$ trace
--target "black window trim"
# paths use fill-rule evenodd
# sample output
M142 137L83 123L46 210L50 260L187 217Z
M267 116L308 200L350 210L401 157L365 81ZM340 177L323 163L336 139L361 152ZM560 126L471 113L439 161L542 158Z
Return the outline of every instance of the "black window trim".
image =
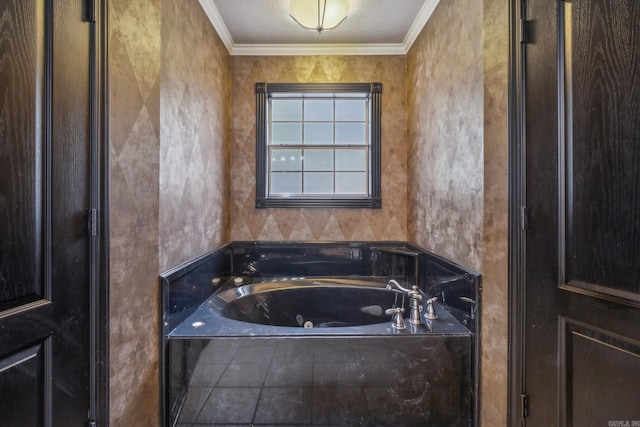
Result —
M289 207L294 208L317 207L344 208L360 208L381 209L381 106L382 83L378 82L368 83L271 83L259 82L255 84L256 100L256 200L255 204L256 208L280 208ZM370 97L371 119L370 137L371 141L370 156L371 156L370 175L371 185L369 197L353 197L311 198L307 197L275 198L267 197L266 181L267 159L267 118L269 94L273 93L343 93L368 92Z

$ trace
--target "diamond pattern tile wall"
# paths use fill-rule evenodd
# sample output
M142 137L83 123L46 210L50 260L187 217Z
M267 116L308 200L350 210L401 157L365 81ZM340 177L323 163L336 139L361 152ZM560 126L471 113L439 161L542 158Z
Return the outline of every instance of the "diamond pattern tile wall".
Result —
M231 240L291 240L310 241L331 240L335 241L354 240L407 240L407 164L405 60L404 56L311 56L277 57L247 57L237 56L232 58L231 67L232 80L231 93L232 110L231 129L231 201L233 209L230 214L231 230ZM379 210L353 209L255 209L255 101L254 84L259 81L276 82L366 82L379 81L383 83L382 138L382 189L383 207Z
M110 425L115 427L134 425L158 425L159 390L157 373L159 322L148 321L159 317L158 284L158 235L159 113L160 39L160 0L142 0L134 2L114 0L110 3L110 20L109 66L111 139L110 144L111 179L110 250Z
M482 330L480 334L482 342L481 372L488 373L482 377L480 394L482 399L481 425L507 425L508 375L504 368L509 362L509 317L508 216L508 103L509 41L508 12L500 0L485 0L483 10L484 62L484 181L482 269L483 279L482 312Z
M160 213L160 272L229 242L229 140L230 55L196 1L162 0L162 63L160 105Z
M483 87L482 2L470 0L458 0L447 2L441 2L407 55L407 85L413 89L407 92L409 111L408 117L409 163L409 208L408 219L410 240L429 250L476 269L481 268L483 217L483 124L484 116Z

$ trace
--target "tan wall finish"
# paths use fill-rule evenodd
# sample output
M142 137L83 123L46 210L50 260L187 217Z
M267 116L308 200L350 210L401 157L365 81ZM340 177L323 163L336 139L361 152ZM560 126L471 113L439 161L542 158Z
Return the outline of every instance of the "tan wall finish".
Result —
M110 1L109 75L111 111L110 426L159 425L158 350L158 272L229 240L409 240L484 273L482 348L482 426L506 425L507 399L507 82L508 25L506 0L446 0L440 5L407 56L379 57L228 57L194 2L175 0ZM383 81L383 210L279 209L255 210L255 97L252 84L258 82ZM225 146L225 119L231 123L230 146ZM212 51L192 56L195 45L209 47ZM225 97L230 97L232 118L225 118ZM200 218L200 205L210 210L210 217ZM230 61L231 73L225 75L225 61ZM186 15L185 21L177 20L178 9ZM197 96L201 89L212 92L206 96ZM231 173L224 165L230 155ZM206 196L213 192L219 203ZM229 200L230 214L222 200Z
M158 263L159 144L160 19L160 0L147 0L131 2L127 0L113 0L109 3L110 13L109 66L111 135L110 152L111 169L110 280L110 427L119 427L159 425L159 395L158 374L159 336Z
M408 100L409 162L409 236L420 245L478 270L483 274L483 294L481 344L481 426L502 426L507 424L508 308L508 71L508 5L506 0L449 0L441 2L407 57Z
M231 182L231 240L301 240L306 241L329 240L407 240L407 177L405 71L405 56L314 56L292 57L237 57L232 57ZM382 209L255 209L255 100L254 83L261 82L368 82L379 81L383 83L382 107Z
M228 136L230 104L230 55L197 1L162 0L162 65L160 98L160 271L165 270L227 243L229 234L229 147Z
M478 0L447 0L440 3L407 55L409 159L409 239L425 248L471 268L480 269L482 253L483 179L483 133L482 5Z
M156 426L160 423L159 356L159 272L220 245L228 241L228 200L229 56L198 3L178 0L111 0L110 5L110 31L109 48L111 120L110 351L110 423L111 427Z
M483 247L482 265L483 281L482 329L481 334L482 343L481 368L483 372L481 384L482 408L481 420L483 426L507 426L508 306L508 86L508 7L506 0L484 0L483 15L484 53L484 194Z

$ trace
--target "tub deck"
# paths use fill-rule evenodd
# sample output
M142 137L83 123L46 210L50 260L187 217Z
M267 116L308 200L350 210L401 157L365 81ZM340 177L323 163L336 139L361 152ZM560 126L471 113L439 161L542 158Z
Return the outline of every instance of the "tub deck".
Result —
M367 335L371 336L424 334L439 335L467 335L471 332L438 303L433 304L439 318L432 320L426 320L423 325L412 325L406 320L406 330L397 330L391 327L391 316L387 316L388 320L381 323L355 326L333 327L319 327L309 328L266 325L235 320L223 316L224 304L220 295L228 294L237 290L231 278L220 290L206 300L188 317L174 329L168 333L168 338L198 338L273 336L334 336ZM384 288L385 281L380 278L376 280L361 280L355 281L351 278L330 278L331 283L338 287L341 281L347 286L375 286ZM263 285L270 285L266 292L285 289L290 281L271 281ZM323 279L317 278L311 282L319 286L323 284ZM247 286L257 286L260 284L252 284Z

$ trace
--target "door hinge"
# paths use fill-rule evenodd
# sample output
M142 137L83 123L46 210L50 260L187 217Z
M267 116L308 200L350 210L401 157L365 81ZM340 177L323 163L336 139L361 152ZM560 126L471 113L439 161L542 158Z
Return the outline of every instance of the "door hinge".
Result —
M96 21L96 4L97 0L86 0L86 21L90 23L95 23Z
M528 210L526 206L521 206L520 209L520 221L521 231L526 231L528 228Z
M519 35L520 43L525 44L530 43L529 37L530 35L529 26L529 22L524 19L521 18L519 21Z
M97 236L97 209L93 208L95 209L90 209L88 213L88 232L91 237Z
M521 419L524 419L528 417L528 395L526 394L521 394L520 399L521 397Z

